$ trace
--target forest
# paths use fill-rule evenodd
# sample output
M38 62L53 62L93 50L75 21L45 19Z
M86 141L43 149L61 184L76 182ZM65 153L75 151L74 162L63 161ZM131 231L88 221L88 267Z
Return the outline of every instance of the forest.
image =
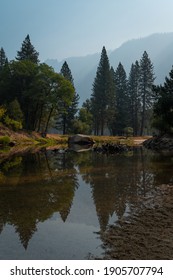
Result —
M63 64L60 73L56 73L54 69L45 63L40 63L39 58L39 54L35 49L31 42L29 34L27 35L22 44L14 60L9 61L2 46L0 52L0 122L14 130L19 130L24 129L28 131L37 131L45 134L53 130L63 134L81 133L99 135L115 135L138 136L157 134L173 134L173 68L170 72L163 85L155 85L155 80L154 67L147 52L143 52L140 61L136 61L132 64L128 77L121 62L119 62L118 66L115 70L110 64L105 46L103 47L95 78L93 82L91 97L84 102L79 109L79 96L75 89L73 77L70 69L66 61Z

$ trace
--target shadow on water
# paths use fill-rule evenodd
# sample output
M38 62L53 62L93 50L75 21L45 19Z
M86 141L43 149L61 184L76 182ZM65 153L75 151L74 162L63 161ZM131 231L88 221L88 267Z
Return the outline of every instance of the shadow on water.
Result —
M173 156L156 154L141 148L136 148L124 154L114 155L104 155L96 153L91 150L83 153L76 153L76 149L59 149L49 150L43 149L35 153L27 153L0 160L0 233L6 225L12 225L19 237L21 243L26 250L30 241L38 229L38 224L43 223L51 219L55 213L58 213L64 224L74 219L73 215L69 216L73 205L80 205L80 200L83 199L81 190L77 196L76 192L83 185L90 190L92 201L89 202L94 206L92 215L97 217L101 237L111 223L121 220L139 208L139 206L146 197L151 197L159 185L173 183L172 166L173 168ZM85 211L85 207L77 209L80 218L80 211ZM87 211L81 215L85 216L89 215ZM73 238L71 238L71 246L73 247ZM90 252L86 251L86 255Z

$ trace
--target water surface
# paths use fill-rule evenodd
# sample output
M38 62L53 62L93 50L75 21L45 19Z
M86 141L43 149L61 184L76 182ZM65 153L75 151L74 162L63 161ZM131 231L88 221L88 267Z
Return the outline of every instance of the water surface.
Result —
M0 259L89 259L93 257L101 257L104 251L99 233L103 233L107 230L108 226L121 219L132 214L135 208L138 212L139 202L148 197L152 197L157 187L163 184L173 184L173 157L170 153L160 154L145 150L138 146L125 154L113 155L106 155L100 154L90 151L78 153L73 151L60 149L50 150L43 149L37 152L30 152L18 154L17 155L0 159Z

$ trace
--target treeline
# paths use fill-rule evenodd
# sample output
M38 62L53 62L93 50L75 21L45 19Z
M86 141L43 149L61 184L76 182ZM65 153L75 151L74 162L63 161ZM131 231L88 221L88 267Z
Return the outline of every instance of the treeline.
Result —
M19 129L23 128L27 130L32 130L47 133L49 127L56 126L64 132L62 133L70 132L76 114L78 109L78 103L79 97L75 91L71 72L66 62L62 65L61 73L56 73L53 68L44 63L39 63L39 54L31 43L29 35L27 35L21 46L21 50L17 52L16 59L9 62L3 48L1 48L0 53L0 121L14 129Z
M134 135L134 136L150 134L154 132L165 133L173 133L173 70L170 71L169 78L166 77L164 85L156 86L154 84L155 77L153 64L145 50L139 62L135 61L131 66L130 72L128 78L121 61L115 70L110 64L105 47L103 47L99 64L93 84L91 98L86 100L83 104L81 108L78 107L79 97L75 90L72 73L66 61L63 63L60 73L56 73L53 68L44 63L39 63L39 54L31 43L29 35L27 35L15 59L9 62L2 47L0 51L0 121L15 129L24 128L28 130L35 130L41 132L47 133L48 129L54 127L64 134L69 133L80 133L100 135L108 134L115 135Z
M112 135L121 135L125 133L136 135L151 134L151 122L150 122L152 110L155 99L152 91L154 80L154 72L152 63L146 51L144 52L140 62L136 61L131 67L130 73L128 79L123 66L120 62L116 70L110 67L109 61L105 47L103 47L100 62L97 71L93 86L93 92L91 98L91 105L94 118L94 129L96 134L104 134L104 130L107 126Z
M123 66L120 62L116 70L110 65L105 47L103 47L99 64L97 69L96 76L94 80L91 98L83 104L83 109L90 114L89 122L92 118L92 129L95 135L103 135L109 133L112 135L129 135L138 136L156 134L173 133L173 70L170 71L169 78L166 77L164 85L156 86L154 84L155 77L154 74L154 67L146 51L145 50L140 60L132 63L128 78Z

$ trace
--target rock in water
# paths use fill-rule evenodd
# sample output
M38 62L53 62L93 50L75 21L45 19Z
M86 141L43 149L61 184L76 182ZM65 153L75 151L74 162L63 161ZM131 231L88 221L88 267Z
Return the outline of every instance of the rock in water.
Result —
M89 136L81 134L75 134L77 135L69 136L68 141L69 144L77 144L84 145L89 144L91 145L95 143L95 141Z

